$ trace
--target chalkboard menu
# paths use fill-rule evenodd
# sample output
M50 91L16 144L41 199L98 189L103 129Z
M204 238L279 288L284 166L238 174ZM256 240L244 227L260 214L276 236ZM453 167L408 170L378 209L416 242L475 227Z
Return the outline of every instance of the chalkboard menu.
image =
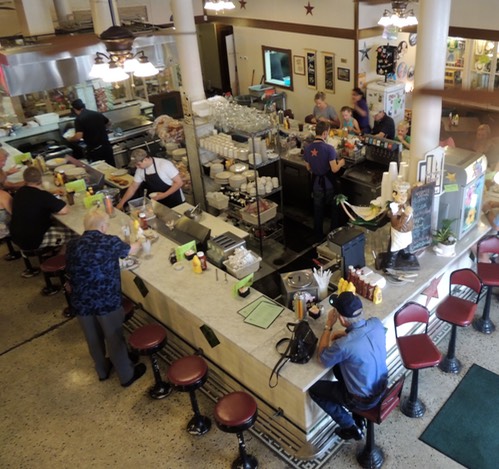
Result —
M395 69L397 58L397 54L398 50L397 46L384 45L377 48L377 56L376 73L379 75L387 75L395 73Z
M317 74L316 65L316 53L314 52L307 52L307 76L308 86L314 88L316 88L317 84L317 79L316 72Z
M435 187L435 182L412 188L411 193L411 206L413 210L414 218L414 228L412 234L413 239L410 250L413 253L425 248L430 245L432 240L431 229L431 220Z
M330 91L334 91L334 56L332 55L326 55L324 56L325 84L325 90Z

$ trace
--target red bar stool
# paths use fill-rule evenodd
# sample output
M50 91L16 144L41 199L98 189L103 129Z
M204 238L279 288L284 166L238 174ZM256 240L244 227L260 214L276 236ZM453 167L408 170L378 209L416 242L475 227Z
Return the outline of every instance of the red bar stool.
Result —
M441 320L447 322L452 326L450 339L447 354L439 364L439 368L443 371L449 373L458 373L461 369L461 363L455 356L457 330L457 326L462 327L466 327L470 325L476 312L482 286L480 278L470 269L460 269L450 274L450 294L436 307L436 316Z
M184 392L188 392L190 396L191 404L194 415L189 422L187 426L188 433L198 436L205 434L211 429L211 420L207 417L201 415L197 401L195 391L205 384L208 376L208 367L204 359L196 355L180 358L171 364L167 372L168 381L179 391Z
M59 292L64 285L65 281L65 275L66 259L64 254L60 254L49 258L43 261L40 265L40 269L43 273L46 285L42 290L42 294L46 296L53 295ZM59 277L60 281L60 286L57 287L52 284L51 278L55 276Z
M257 404L254 398L250 395L240 391L231 393L221 398L215 406L214 414L216 423L220 430L227 433L236 433L238 438L239 448L239 456L232 464L232 468L255 469L258 467L258 460L253 456L247 454L243 435L243 431L249 429L255 423L257 416Z
M473 327L480 332L487 334L491 333L495 330L495 326L490 319L490 307L492 295L492 289L499 286L499 263L491 263L477 262L477 272L482 282L487 288L487 293L482 317L478 317L473 320ZM479 241L477 249L477 256L480 260L480 255L487 254L499 254L499 235L494 235L485 238Z
M401 410L404 415L413 418L418 418L423 416L425 412L425 405L418 397L418 384L419 370L422 369L437 366L440 362L442 357L440 352L431 339L428 334L428 326L430 314L426 307L414 302L409 302L396 312L394 318L396 339L398 348L405 368L412 370L412 377L410 397L402 402L401 406ZM401 336L398 333L399 327L409 323L418 323L424 326L424 331L420 333Z
M392 386L386 390L384 396L376 406L368 410L351 409L355 417L360 416L367 419L367 427L366 444L362 450L357 454L357 460L361 467L368 469L377 469L381 468L384 462L384 455L382 449L375 444L374 423L381 424L400 403L400 398L405 378L403 374Z
M141 327L132 332L128 340L130 347L142 355L148 355L151 360L153 372L155 380L155 384L149 391L150 396L155 399L162 399L168 396L172 390L171 385L162 380L156 355L156 353L166 345L167 338L166 331L162 326L156 323L152 323Z

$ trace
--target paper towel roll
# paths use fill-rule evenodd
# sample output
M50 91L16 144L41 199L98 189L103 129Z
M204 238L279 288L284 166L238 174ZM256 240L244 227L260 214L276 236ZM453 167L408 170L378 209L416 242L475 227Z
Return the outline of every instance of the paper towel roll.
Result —
M262 161L264 162L268 161L267 151L267 147L266 140L263 138L262 137L260 144L260 153L262 156Z

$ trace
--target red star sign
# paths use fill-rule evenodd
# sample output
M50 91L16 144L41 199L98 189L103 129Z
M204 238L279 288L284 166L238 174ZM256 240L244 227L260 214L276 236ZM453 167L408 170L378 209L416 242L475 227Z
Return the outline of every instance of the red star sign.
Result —
M316 7L312 6L311 5L309 0L308 3L308 4L303 7L306 9L306 15L311 14L309 15L313 16L313 12L311 11Z
M247 1L245 0L239 0L240 5L240 9L246 9L246 5Z
M442 274L441 276L432 280L427 288L421 292L421 294L427 296L425 307L428 307L428 305L432 298L439 298L438 291L438 286L443 276Z
M314 156L314 157L318 155L318 150L316 149L312 149L311 151L311 155Z

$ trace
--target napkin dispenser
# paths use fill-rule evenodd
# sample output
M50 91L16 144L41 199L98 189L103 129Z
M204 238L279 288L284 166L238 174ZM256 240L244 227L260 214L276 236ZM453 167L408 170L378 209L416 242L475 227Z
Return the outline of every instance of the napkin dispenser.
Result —
M281 283L283 303L287 308L292 308L294 294L298 292L306 292L318 299L318 285L314 277L311 269L306 269L297 271L281 274Z

